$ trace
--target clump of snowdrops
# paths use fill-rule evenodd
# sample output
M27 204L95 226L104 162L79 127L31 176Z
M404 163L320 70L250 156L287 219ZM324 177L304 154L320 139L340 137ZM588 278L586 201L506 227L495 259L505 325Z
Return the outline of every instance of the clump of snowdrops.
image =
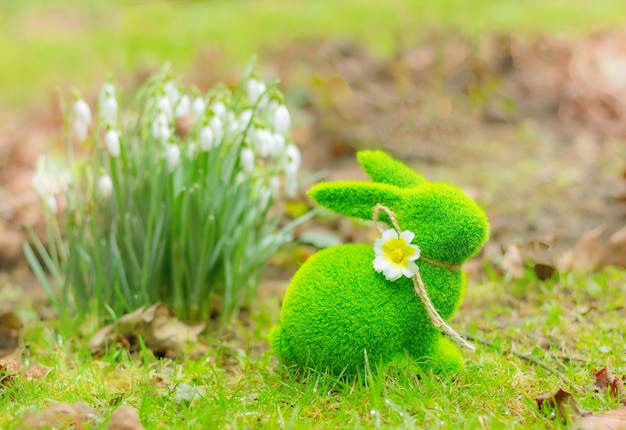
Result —
M250 68L237 88L217 87L205 94L182 86L165 71L142 85L130 109L119 108L120 93L111 81L103 85L94 110L78 95L65 116L71 170L64 175L52 175L42 160L32 182L46 209L47 247L33 234L24 248L30 264L61 314L117 316L142 306L160 302L168 303L181 319L206 321L217 309L222 320L229 318L255 291L267 259L283 244L291 239L290 232L298 221L279 227L280 212L272 204L284 194L293 195L296 191L300 152L291 140L289 112L275 83L268 85L253 76ZM87 157L78 158L76 146L89 148Z

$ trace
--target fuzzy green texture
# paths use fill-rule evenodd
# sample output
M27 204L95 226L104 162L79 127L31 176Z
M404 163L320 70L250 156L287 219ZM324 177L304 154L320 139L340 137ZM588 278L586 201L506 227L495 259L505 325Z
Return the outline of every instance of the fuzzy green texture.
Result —
M419 365L422 369L443 372L458 370L463 365L460 351L434 327L419 297L415 294L412 281L404 277L393 282L374 270L372 263L375 256L373 245L350 244L329 248L315 254L295 274L285 295L279 325L270 333L270 344L283 363L347 374L358 373L369 362L370 367ZM416 233L414 244L419 245L423 257L450 265L460 265L478 252L488 237L488 222L484 211L461 190L450 185L431 183L404 164L381 151L362 151L356 154L361 167L375 182L352 181L321 183L312 187L309 194L317 203L341 214L364 219L372 219L374 206L379 203L393 210L400 228ZM417 260L421 276L433 305L444 320L449 319L457 310L463 298L466 282L464 272ZM390 221L381 211L380 220Z

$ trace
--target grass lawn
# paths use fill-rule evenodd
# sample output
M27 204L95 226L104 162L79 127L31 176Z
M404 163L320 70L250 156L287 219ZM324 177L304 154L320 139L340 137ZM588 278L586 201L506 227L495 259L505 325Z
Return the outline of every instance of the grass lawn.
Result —
M0 389L0 428L15 428L21 417L56 402L82 402L99 412L94 428L105 428L110 413L122 404L136 407L146 428L533 428L560 428L561 424L538 412L534 399L538 395L555 392L560 386L575 395L579 407L598 413L616 407L618 401L593 392L593 371L607 365L618 374L623 371L624 346L621 331L626 278L623 272L608 270L594 275L565 275L558 281L540 282L530 277L517 281L497 279L471 284L461 310L452 323L455 328L490 342L491 346L479 344L476 353L467 353L466 366L461 373L438 378L431 375L397 374L366 374L355 379L341 380L328 375L282 368L268 350L265 337L271 325L276 322L278 298L257 302L253 308L251 322L233 325L207 338L208 354L201 359L180 361L156 358L147 350L131 356L123 350L116 350L94 360L85 349L84 341L74 335L62 343L50 323L38 323L26 333L23 362L38 362L52 369L41 379L16 378L10 388ZM512 351L543 361L553 370L548 370L527 359L512 355Z

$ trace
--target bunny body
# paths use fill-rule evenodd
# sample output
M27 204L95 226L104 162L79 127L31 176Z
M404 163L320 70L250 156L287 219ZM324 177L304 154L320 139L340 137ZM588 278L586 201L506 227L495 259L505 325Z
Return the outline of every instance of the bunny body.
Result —
M328 248L312 256L295 274L284 297L280 323L269 336L272 348L285 364L295 364L336 373L353 374L364 368L366 361L374 368L380 365L405 365L407 360L437 372L455 370L463 366L460 351L435 328L419 297L415 294L412 281L404 277L392 282L373 269L374 250L372 245L349 244ZM488 237L488 224L484 212L459 189L445 184L432 184L403 164L380 151L362 151L357 154L361 166L376 183L354 181L318 184L308 192L316 202L340 213L371 220L374 206L379 202L394 211L400 227L416 233L415 243L420 246L422 255L445 265L459 265L477 252ZM461 270L418 260L421 276L433 305L444 320L450 318L460 305L465 290L465 275Z

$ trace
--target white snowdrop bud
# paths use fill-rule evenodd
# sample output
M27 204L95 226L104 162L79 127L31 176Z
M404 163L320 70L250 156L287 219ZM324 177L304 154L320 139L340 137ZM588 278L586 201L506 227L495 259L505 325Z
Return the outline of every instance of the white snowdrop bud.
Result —
M160 114L164 114L165 116L168 120L172 119L173 115L173 111L172 104L169 98L165 96L159 98L156 102L156 107Z
M79 141L82 142L86 140L88 135L88 123L81 121L77 118L75 119L74 119L72 123L74 134Z
M111 156L116 158L120 156L120 137L118 131L113 129L109 129L105 134L104 139L105 146L108 152Z
M191 103L190 99L188 95L183 95L179 100L177 106L176 104L176 109L175 114L176 118L181 118L186 117L190 114L191 110Z
M152 124L152 136L157 140L161 142L167 141L171 135L171 131L169 127L169 121L165 114L161 113L155 120Z
M267 112L268 117L272 117L274 112L277 110L280 105L275 99L271 99L266 105L265 108L266 114Z
M295 197L297 190L297 171L287 170L285 172L285 194L289 197Z
M221 141L224 134L224 129L222 121L217 117L213 117L209 122L209 126L211 129L213 133L214 137L214 145L217 146L219 145Z
M256 150L258 154L262 157L266 157L270 155L273 146L272 137L271 133L265 129L257 129L253 136L253 142Z
M51 213L56 214L58 213L58 207L56 197L52 194L50 194L45 197L45 203L46 207L50 210Z
M35 172L32 177L31 182L33 188L38 195L42 197L49 193L50 185L49 187L49 182L46 176L41 172Z
M174 170L178 165L180 160L180 150L178 146L173 144L168 144L165 149L165 155L168 168L170 172Z
M206 109L206 104L205 100L201 97L196 97L193 101L191 109L194 117L196 119L203 117L205 113Z
M290 125L290 115L285 105L280 105L274 113L273 123L275 132L281 134L285 134L289 131Z
M282 134L274 133L272 135L272 141L273 143L271 151L270 156L277 158L285 151L286 146L286 142L284 137Z
M92 118L91 111L88 104L82 99L78 99L74 104L73 108L73 112L75 121L82 122L85 126L85 128L91 124Z
M247 82L246 86L248 98L253 105L257 103L262 95L266 92L266 87L265 83L255 79L251 79Z
M226 107L224 103L220 101L215 101L214 103L213 101L211 108L216 117L217 116L222 116L226 111Z
M248 109L242 112L237 120L237 130L239 131L243 131L247 128L249 123L250 123L253 114L251 110Z
M115 87L110 83L104 83L101 89L99 96L99 112L100 118L109 123L113 124L116 122L118 113L118 105L115 94Z
M269 181L268 186L269 184L269 189L271 192L272 196L276 196L278 194L280 187L280 180L278 176L272 176L272 177Z
M240 155L240 159L243 170L247 173L252 173L254 169L254 165L255 159L254 152L249 148L242 148Z
M98 195L104 198L108 198L112 194L113 190L113 183L109 175L104 175L98 178L97 185L97 189Z
M290 173L295 174L298 172L301 162L301 155L298 147L293 144L289 144L285 150L285 163L284 167L286 173Z
M205 126L200 132L199 139L199 143L201 151L210 151L215 145L215 137L213 132L210 126Z
M163 89L167 98L168 98L171 106L175 106L178 102L180 98L180 94L178 88L175 83L174 81L169 81L164 84L164 85Z

